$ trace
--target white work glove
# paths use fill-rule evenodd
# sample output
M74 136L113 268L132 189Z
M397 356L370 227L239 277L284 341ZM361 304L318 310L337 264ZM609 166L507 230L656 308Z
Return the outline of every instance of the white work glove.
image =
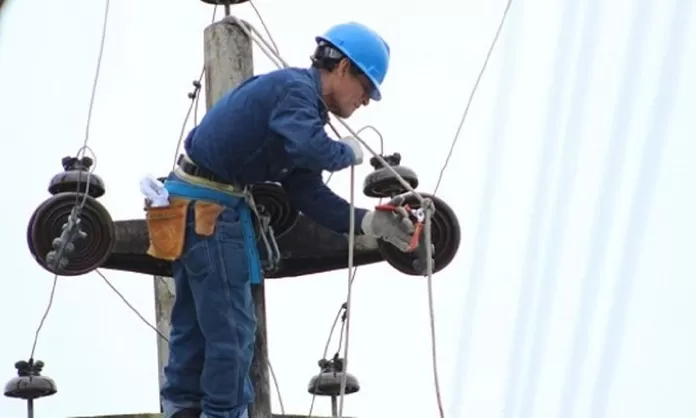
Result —
M361 224L362 231L367 235L389 242L402 252L408 251L413 237L414 229L414 225L404 208L400 207L398 211L391 211L377 210L368 212L364 217ZM389 205L396 202L393 201L386 204Z
M151 206L156 207L165 207L169 205L169 198L168 191L161 182L151 175L147 175L140 180L140 187L141 193L151 202Z
M347 136L349 137L344 137L340 139L340 143L341 142L350 147L355 157L353 165L358 165L362 164L364 155L362 149L361 145L357 139L351 136Z

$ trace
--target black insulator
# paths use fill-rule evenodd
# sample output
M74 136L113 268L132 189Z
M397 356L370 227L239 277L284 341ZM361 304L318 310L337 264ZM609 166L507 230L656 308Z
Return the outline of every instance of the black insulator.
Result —
M330 360L323 359L319 361L320 373L311 379L308 386L308 392L314 395L321 396L340 396L341 390L341 381L344 375L346 376L345 395L358 392L360 388L357 378L351 374L343 371L343 359L337 358Z
M19 361L14 365L18 372L18 376L9 381L5 386L4 393L6 397L28 400L36 399L53 395L58 391L55 383L51 378L41 375L41 371L45 363L38 361L29 361Z
M425 193L420 193L421 197L431 199L435 210L431 218L431 242L434 248L433 253L433 273L439 272L452 262L459 248L461 236L460 226L456 215L452 208L441 199L433 195ZM418 253L404 253L386 241L378 240L378 247L385 260L389 264L401 272L408 275L422 275L413 265ZM407 194L403 203L408 205L413 209L419 209L421 206L420 202L414 194Z
M363 192L367 197L384 198L390 198L405 193L409 191L399 180L395 174L380 161L376 157L372 157L369 162L375 170L366 176L363 185ZM400 165L401 156L398 152L392 155L382 156L386 163L414 189L418 186L419 182L417 175L412 169Z
M50 194L55 195L59 193L69 192L85 194L85 193L94 198L99 198L105 194L105 186L103 181L97 174L89 173L94 161L89 157L84 157L80 158L67 156L63 158L61 162L64 171L57 174L51 179L48 188Z
M35 211L29 221L27 232L28 245L31 253L39 264L47 270L62 276L73 276L85 274L101 266L111 254L115 240L114 223L109 213L100 202L88 195L85 204L79 214L79 230L83 232L80 237L67 244L60 260L53 259L57 256L56 239L63 235L63 225L68 224L76 201L82 202L84 195L79 195L73 192L67 192L55 195L43 202ZM58 263L58 267L52 266L51 261Z
M253 184L250 189L259 215L269 217L269 225L273 228L276 238L280 237L292 228L295 224L299 214L296 208L292 206L288 197L284 189L277 183L266 182L262 183Z

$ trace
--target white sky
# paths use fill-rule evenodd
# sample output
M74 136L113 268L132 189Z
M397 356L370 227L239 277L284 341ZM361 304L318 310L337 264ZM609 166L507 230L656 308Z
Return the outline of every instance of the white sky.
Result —
M457 210L463 239L457 259L434 279L440 377L447 417L633 417L696 417L696 380L693 261L696 202L691 196L696 169L688 165L695 150L693 112L696 102L696 26L690 0L514 1L506 27L476 97L439 195ZM33 261L25 244L26 224L34 208L47 197L48 179L60 170L60 157L75 153L82 142L104 6L103 1L75 1L11 2L2 21L0 81L0 137L7 155L22 155L21 160L6 157L2 260L6 272L0 284L0 315L3 333L0 349L0 377L13 378L15 361L27 358L53 279ZM387 152L401 152L404 163L420 173L422 191L431 191L504 6L504 1L401 2L296 0L291 2L257 0L286 61L304 67L313 48L313 37L334 23L354 19L375 27L390 42L393 59L381 102L360 111L350 123L355 128L374 123L385 135ZM191 84L202 66L202 30L209 22L213 9L199 2L150 2L122 0L113 3L89 143L98 156L97 172L108 183L104 202L115 219L142 217L138 180L148 172L164 176L170 167ZM39 341L36 357L46 362L45 374L57 380L59 394L36 402L38 418L158 411L156 337L95 274L60 280L54 304ZM349 362L363 389L347 399L345 415L363 417L437 417L431 367L426 281L402 276L385 264L360 269L354 290ZM272 282L267 287L270 353L287 412L307 414L311 397L305 389L321 355L334 314L345 298L346 271ZM108 277L150 321L154 321L152 281L148 276L105 271ZM624 316L605 347L604 332L614 300L623 301ZM522 307L529 324L517 345L512 345L521 288L527 290ZM537 236L529 237L537 186L546 191ZM531 371L527 371L525 351L541 326L547 329ZM0 417L23 417L24 403L0 397ZM539 279L552 304L534 320ZM546 133L549 139L548 172L536 183ZM333 176L332 188L347 197L348 172ZM249 4L232 8L235 14L261 27ZM574 360L570 356L578 323L586 331ZM268 72L274 66L256 50L256 72ZM637 219L630 221L635 192L651 205L637 207ZM606 394L606 411L600 410L593 395L593 387ZM516 415L522 398L535 399L526 414ZM314 413L329 414L329 400L320 399ZM587 6L597 9L589 23L582 23ZM360 206L376 203L356 192ZM633 19L643 20L635 34L630 33ZM366 164L357 170L361 179L371 168ZM640 175L642 157L649 169ZM615 352L601 361L605 349Z

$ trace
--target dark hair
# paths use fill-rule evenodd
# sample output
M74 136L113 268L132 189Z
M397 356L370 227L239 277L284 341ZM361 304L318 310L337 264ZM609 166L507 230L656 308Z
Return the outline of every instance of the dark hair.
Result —
M321 41L310 58L312 63L311 67L332 72L342 59L347 59L350 64L349 70L350 70L352 74L357 75L363 74L361 70L354 65L345 55L328 43Z

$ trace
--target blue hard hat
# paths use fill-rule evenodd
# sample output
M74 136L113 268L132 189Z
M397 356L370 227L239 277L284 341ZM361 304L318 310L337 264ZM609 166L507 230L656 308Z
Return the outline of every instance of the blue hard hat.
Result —
M379 34L362 24L353 22L334 25L324 35L316 37L317 43L326 42L338 50L365 74L373 84L373 89L370 93L370 99L377 101L381 100L380 87L388 71L390 54L389 46Z

